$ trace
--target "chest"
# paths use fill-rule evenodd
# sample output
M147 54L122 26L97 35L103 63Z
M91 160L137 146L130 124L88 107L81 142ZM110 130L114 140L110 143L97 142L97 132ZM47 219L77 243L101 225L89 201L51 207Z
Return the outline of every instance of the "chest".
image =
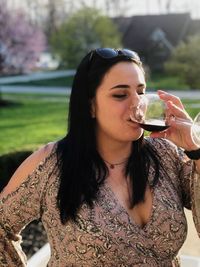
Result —
M142 227L147 224L150 219L152 211L153 205L153 193L150 187L148 185L147 188L146 188L143 201L142 201L133 207L132 208L131 203L132 193L130 185L126 182L121 184L113 182L109 182L108 190L110 191L113 196L113 197L129 216L131 220L135 222L139 227Z
M54 205L54 198L48 198L49 204L49 208L43 213L43 220L49 239L52 249L52 261L56 258L62 258L64 265L71 263L80 266L110 266L124 264L123 266L128 266L149 263L145 266L170 266L169 263L178 252L186 237L187 229L186 220L184 215L179 197L169 185L167 189L160 182L151 194L151 200L150 215L145 225L141 227L135 219L135 215L128 212L123 206L111 188L106 185L102 186L96 201L94 201L93 209L84 204L79 211L77 223L68 222L66 226L61 224L59 218L59 212ZM84 261L87 265L82 265Z

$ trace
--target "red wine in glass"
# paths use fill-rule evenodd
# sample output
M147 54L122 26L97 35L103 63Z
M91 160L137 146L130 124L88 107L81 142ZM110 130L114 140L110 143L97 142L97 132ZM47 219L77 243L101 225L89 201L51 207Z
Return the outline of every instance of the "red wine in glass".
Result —
M166 120L166 108L165 103L161 100L157 94L151 93L150 94L146 94L142 96L137 104L138 105L132 106L130 117L131 120L137 122L140 126L142 128L147 131L154 132L163 131L170 127L168 126Z
M167 129L168 127L169 129L169 125L166 125L165 121L161 120L148 120L141 123L137 123L141 126L140 127L147 131L154 132L163 131Z

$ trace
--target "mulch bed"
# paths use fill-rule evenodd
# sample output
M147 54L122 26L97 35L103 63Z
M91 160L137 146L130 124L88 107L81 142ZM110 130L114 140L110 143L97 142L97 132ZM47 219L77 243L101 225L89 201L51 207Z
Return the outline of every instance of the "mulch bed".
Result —
M12 105L12 102L5 100L4 100L0 98L0 107L6 107Z
M34 254L43 246L48 242L46 233L42 224L40 221L33 221L21 232L23 242L22 243L22 248L26 255L28 259Z

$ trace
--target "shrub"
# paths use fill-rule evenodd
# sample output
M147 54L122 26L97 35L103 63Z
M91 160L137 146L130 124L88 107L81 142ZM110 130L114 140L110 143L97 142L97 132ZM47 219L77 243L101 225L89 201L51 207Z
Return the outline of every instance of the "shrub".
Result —
M186 42L182 42L181 44L177 46L173 52L171 57L165 65L165 69L167 73L175 75L188 84L190 88L195 89L200 88L200 74L199 76L200 68L200 35L194 35L196 36L191 36Z
M19 151L21 152L16 152L3 155L0 156L0 193L9 181L11 177L20 164L33 152L31 151Z

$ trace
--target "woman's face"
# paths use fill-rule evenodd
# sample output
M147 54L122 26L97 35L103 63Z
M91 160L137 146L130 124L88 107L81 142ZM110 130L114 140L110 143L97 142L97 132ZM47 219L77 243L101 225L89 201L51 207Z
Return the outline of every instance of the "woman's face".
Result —
M136 123L130 121L130 107L137 104L141 95L145 93L146 85L144 75L142 71L135 63L131 62L119 62L112 67L106 74L103 79L101 84L97 89L95 98L92 101L92 116L96 118L96 135L98 140L111 140L120 142L124 142L136 140L142 135L143 131Z

